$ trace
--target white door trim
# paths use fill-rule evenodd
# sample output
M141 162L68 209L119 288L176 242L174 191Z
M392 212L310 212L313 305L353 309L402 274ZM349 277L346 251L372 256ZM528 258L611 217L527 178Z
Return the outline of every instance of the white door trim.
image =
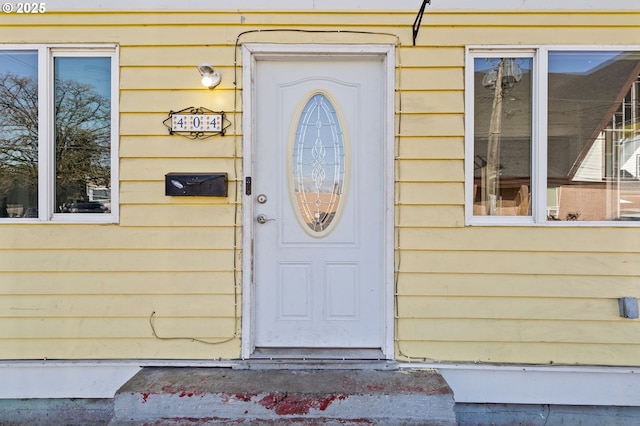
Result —
M271 44L250 43L242 45L243 75L242 79L243 95L242 123L243 135L243 190L242 287L242 322L241 355L243 359L250 358L255 346L254 341L255 331L253 327L254 311L254 298L253 237L255 224L252 198L246 195L245 179L253 174L253 155L255 139L255 104L253 99L257 90L254 83L255 61L262 59L308 55L369 55L382 57L385 69L385 90L384 161L385 190L384 199L385 204L384 225L384 263L383 267L384 289L385 330L382 350L386 359L394 359L394 177L394 126L395 104L395 46L391 44L353 45L311 44Z

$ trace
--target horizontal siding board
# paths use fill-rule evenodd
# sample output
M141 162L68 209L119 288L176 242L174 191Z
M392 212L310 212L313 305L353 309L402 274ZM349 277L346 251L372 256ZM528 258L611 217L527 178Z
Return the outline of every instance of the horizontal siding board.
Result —
M176 158L212 157L219 158L227 158L234 157L242 148L234 146L240 143L234 135L216 136L207 140L205 144L203 140L195 140L177 135L169 135L167 131L167 134L160 136L126 136L121 138L120 149L119 153L121 158L161 158L165 157Z
M344 41L348 30L401 34L403 44L412 45L411 33L396 30L411 23L414 16L406 14L378 14L318 13L314 11L313 24L300 25L299 22L308 22L308 14L293 13L265 14L236 14L237 30L223 17L233 17L229 14L219 15L200 14L166 18L171 15L155 16L151 13L137 15L141 21L151 18L151 24L127 25L118 20L128 14L110 14L97 25L88 24L81 18L92 14L79 15L49 14L27 17L19 22L11 21L12 37L22 42L34 40L33 26L38 28L37 36L51 40L70 41L135 41L136 45L189 45L193 39L189 36L200 31L207 33L209 38L217 42L233 43L236 34L247 29L247 25L263 29L276 29L285 25L293 29L297 28L324 29L328 25L341 28L341 33L333 36L338 41ZM553 43L560 39L569 43L616 43L625 32L637 27L638 12L622 14L609 13L573 14L550 14L524 13L497 15L442 13L435 15L429 12L422 23L423 29L418 38L418 44L427 44L437 46L460 46L472 42L503 44L508 40L517 40L521 43ZM299 40L307 38L311 41L328 38L317 34L286 33L279 36ZM361 34L350 37L372 42L372 35ZM63 25L65 38L60 40L58 25ZM261 34L260 39L275 38L277 34ZM48 25L42 25L42 17L52 20ZM484 17L485 21L476 22L476 17ZM551 25L546 22L549 17L554 17ZM392 15L398 20L389 20ZM192 22L189 16L196 16ZM217 21L220 25L211 25Z
M587 276L523 274L473 274L453 273L449 274L427 273L411 273L401 272L398 277L397 292L401 295L444 297L450 296L473 297L498 297L567 298L571 299L590 298L616 298L626 296L640 297L640 290L637 285L637 276Z
M603 25L599 27L591 27L587 26L575 28L563 26L551 27L538 27L525 25L514 21L513 25L505 26L475 27L465 32L463 28L459 28L455 31L441 27L432 27L428 32L430 37L424 41L431 45L437 45L450 47L481 44L490 45L519 44L523 45L532 44L546 44L551 45L558 44L559 40L568 45L618 45L623 38L627 44L640 43L640 35L630 34L629 30L637 29L638 25L626 28L612 22L608 25Z
M402 133L406 136L424 136L447 137L451 137L455 136L460 137L464 136L464 117L462 113L458 114L410 114L406 113L402 115Z
M120 226L129 227L233 227L237 220L239 214L233 205L223 204L216 205L212 204L208 205L195 204L187 205L149 205L142 204L138 205L121 205L121 221Z
M100 339L145 338L152 335L150 323L151 311L148 316L138 317L116 318L112 317L96 318L0 318L4 339L48 339L52 338L61 339ZM201 317L197 318L181 317L171 317L155 315L153 322L157 335L161 337L173 337L211 339L218 339L222 337L232 337L235 331L236 321L232 318Z
M472 297L431 297L399 296L397 314L401 319L467 319L542 320L609 321L619 319L618 299L558 298Z
M265 11L221 11L215 10L191 11L177 10L172 12L155 10L151 12L138 11L116 12L57 12L49 11L45 14L30 16L25 14L20 21L15 20L6 24L11 26L76 25L85 25L99 26L104 24L126 26L148 26L173 24L174 25L194 24L205 25L214 22L218 25L230 26L243 24L243 26L288 24L297 25L307 21L309 14L313 14L314 20L306 26L335 25L352 26L364 22L370 24L397 27L403 27L415 19L415 12L386 10L382 11L342 11L338 13L331 11L299 11L294 8L290 10L280 10L276 13ZM510 26L515 24L548 27L595 27L608 26L615 22L622 27L633 27L638 26L636 17L640 16L637 10L621 11L537 11L533 10L515 11L428 10L423 19L422 25L428 28L437 27L450 27L453 23L465 27Z
M525 256L519 253L505 251L501 252L491 252L469 251L464 252L422 251L404 251L402 255L403 271L412 272L497 274L506 274L571 275L577 277L588 275L619 276L636 276L640 267L640 258L637 254L621 253L617 254L607 253L530 253Z
M397 208L396 219L397 225L401 227L414 227L419 226L439 228L442 227L459 227L464 225L464 212L462 207L454 206L426 206L402 205ZM413 272L417 272L411 268L407 269L403 264L403 270ZM413 260L415 254L410 252ZM407 256L403 250L403 258Z
M222 64L228 67L234 63L234 49L228 48L213 47L206 42L210 41L206 39L198 40L193 40L189 44L181 46L172 46L162 45L156 46L140 45L136 46L128 45L123 47L120 51L120 63L123 68L134 67L191 67L196 72L196 67L203 63L211 63L216 67ZM241 84L240 80L236 83Z
M133 272L111 271L107 274L98 272L73 271L69 272L51 271L40 272L28 271L17 274L0 273L0 280L3 284L0 288L0 295L53 295L57 296L74 295L177 295L181 296L190 295L228 295L241 290L234 285L238 278L230 271L155 271Z
M512 342L508 344L500 343L466 342L434 341L412 341L402 340L399 345L398 358L402 360L452 361L482 363L554 364L583 365L603 365L622 366L637 365L638 350L636 345L622 344L582 344L560 343L526 343Z
M445 113L447 114L464 112L464 94L462 90L455 91L451 90L432 91L412 90L405 85L404 79L402 82L402 91L398 96L398 102L401 103L403 111L411 111L411 113ZM415 85L420 85L420 82L416 82Z
M402 68L400 72L400 77L403 90L409 90L432 91L430 90L444 91L448 90L453 91L459 91L458 96L461 96L464 88L464 70L462 66L455 68ZM428 97L430 93L425 93L424 96ZM462 112L462 110L458 110L454 112Z
M506 320L484 319L434 319L426 320L401 318L398 322L398 333L403 340L428 341L468 342L473 341L489 343L571 343L600 344L623 344L636 345L640 344L640 323L626 320L621 318L609 321L564 321L542 320L518 320L510 319Z
M425 227L399 229L405 250L421 250L466 251L473 250L489 252L494 251L503 251L522 252L522 260L526 262L526 257L529 252L624 253L640 255L640 228L606 228L554 227L470 227L451 230L429 229ZM430 186L437 190L440 186L436 184L402 184L401 191L405 185L411 185L417 194L413 197L418 201L421 188ZM451 184L452 188L448 188L459 198L461 189L455 190L456 184ZM406 192L400 192L402 197ZM412 204L406 201L402 204Z
M448 160L451 159L461 160L458 167L463 168L464 152L464 139L460 137L406 137L402 136L399 140L397 151L397 155L400 161L396 163L397 167L401 168L403 164L402 161L408 159Z
M52 339L4 339L0 341L3 358L10 359L42 360L51 359L95 359L98 353L104 359L199 359L211 360L214 352L216 358L220 357L224 359L237 359L240 352L240 339L223 336L207 339L208 344L187 338L160 340L153 337L148 332L146 335L128 339L120 338L104 338L86 339L74 338L64 339L60 338Z
M465 53L463 48L459 47L424 46L400 45L397 50L397 55L399 59L399 65L402 69L409 68L436 67L436 68L447 67L463 67L465 62ZM421 29L424 31L427 27Z
M208 173L214 173L218 172L227 173L234 170L234 164L236 160L228 158L210 158L131 158L121 159L120 164L120 170L123 180L132 180L151 181L161 179L163 182L165 173L172 172L182 173L185 172Z
M105 250L132 249L145 250L216 249L226 249L233 245L234 230L232 226L224 227L195 228L189 229L168 227L159 229L143 228L124 228L117 226L68 225L64 226L46 225L27 228L16 225L9 227L3 227L3 238L0 242L0 253L4 254L10 250L28 250L33 248L64 251L72 249L83 250Z
M412 182L464 182L463 160L403 160L396 165L396 171L399 181Z
M6 296L0 297L0 325L3 321L2 317L21 318L37 317L42 318L73 318L81 321L85 318L110 317L140 317L149 316L153 311L158 315L173 317L234 317L234 298L232 294L183 295L179 294L165 295L146 294L142 295L118 295L98 294L96 295L68 295Z
M228 105L233 105L233 100L238 94L232 89L226 89L222 84L216 88L215 96L206 88L201 85L198 73L194 65L188 82L193 84L193 88L183 90L155 88L136 90L122 90L120 94L120 114L144 112L149 113L161 113L166 114L165 120L171 111L175 112L192 107L203 107L216 112L228 109ZM231 84L233 76L222 76L224 82ZM230 116L234 111L226 111ZM144 73L144 69L138 72Z
M402 205L462 205L464 201L464 192L462 183L418 183L404 182L398 184L396 188L396 196ZM407 235L412 231L405 231ZM412 247L402 247L406 249Z
M114 250L45 250L33 249L31 250L10 250L3 253L0 262L0 272L13 272L82 271L87 272L138 271L142 272L151 271L224 271L232 268L233 250Z

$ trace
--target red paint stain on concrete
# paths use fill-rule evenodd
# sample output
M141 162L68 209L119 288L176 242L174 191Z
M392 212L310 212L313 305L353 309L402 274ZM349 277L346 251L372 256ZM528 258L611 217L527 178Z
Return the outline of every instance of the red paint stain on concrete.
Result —
M250 402L255 395L256 397L256 394L244 393L238 393L234 395L235 397L235 399L246 402Z
M367 385L366 387L368 391L374 391L378 392L387 391L386 386L382 385Z
M346 399L346 395L330 395L316 398L312 397L306 397L275 393L267 395L261 399L258 403L267 409L274 410L277 415L303 415L308 414L311 409L317 409L323 411L327 409L336 399L342 400Z
M251 402L253 398L258 395L254 393L220 393L220 397L223 403L227 404L231 402L232 400L236 400L244 402Z
M184 392L184 391L179 394L180 399L186 396L187 397L193 397L194 395L194 393L192 392Z
M150 395L150 393L143 393L142 396L142 403L146 403Z

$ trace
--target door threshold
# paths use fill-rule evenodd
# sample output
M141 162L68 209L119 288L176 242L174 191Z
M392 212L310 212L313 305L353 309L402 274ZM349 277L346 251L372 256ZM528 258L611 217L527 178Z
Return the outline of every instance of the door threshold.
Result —
M305 360L283 359L276 360L266 359L250 359L234 365L232 370L365 370L388 371L394 371L399 369L397 361L375 360Z
M393 360L387 360L381 349L361 348L354 349L316 348L256 348L250 359L235 368L274 369L365 369L388 370L397 369L397 363Z
M381 349L375 348L310 348L268 347L257 347L251 355L251 359L282 359L311 360L384 360L386 359Z

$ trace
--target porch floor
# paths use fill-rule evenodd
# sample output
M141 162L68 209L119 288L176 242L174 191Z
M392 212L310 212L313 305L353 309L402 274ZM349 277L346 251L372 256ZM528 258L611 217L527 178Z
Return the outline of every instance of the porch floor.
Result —
M114 398L114 415L109 425L114 426L145 425L221 425L240 424L277 425L420 425L447 426L456 425L453 394L447 383L438 372L431 370L414 370L265 368L259 365L242 369L220 368L145 368L119 389Z

